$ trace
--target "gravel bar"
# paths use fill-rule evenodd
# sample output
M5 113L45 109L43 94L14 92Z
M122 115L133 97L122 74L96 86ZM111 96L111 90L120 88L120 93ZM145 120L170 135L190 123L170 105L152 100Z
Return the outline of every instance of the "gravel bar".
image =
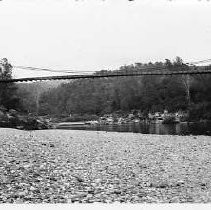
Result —
M91 203L95 202L106 203L204 203L211 202L211 137L207 136L181 136L138 134L134 133L124 133L97 131L53 130L24 131L6 128L0 128L0 203Z

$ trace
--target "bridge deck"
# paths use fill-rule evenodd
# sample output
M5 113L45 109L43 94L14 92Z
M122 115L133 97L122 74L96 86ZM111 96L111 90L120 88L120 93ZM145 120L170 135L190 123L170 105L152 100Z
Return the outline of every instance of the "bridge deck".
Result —
M183 75L202 74L211 74L211 66L205 66L207 67L194 68L186 70L169 70L167 69L159 70L131 71L125 72L117 71L114 73L98 73L87 75L72 75L56 76L36 77L23 78L13 79L0 79L0 83L5 83L20 82L35 81L54 80L69 80L76 79L95 78L112 77L131 76L136 76L149 75L153 76L158 75Z

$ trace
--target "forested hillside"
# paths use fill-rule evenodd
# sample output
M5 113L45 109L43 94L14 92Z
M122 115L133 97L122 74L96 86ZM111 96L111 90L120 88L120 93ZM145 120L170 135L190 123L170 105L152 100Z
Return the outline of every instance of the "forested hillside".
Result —
M27 113L33 113L38 115L67 116L71 114L86 115L103 115L117 112L124 114L137 110L145 117L150 112L161 112L165 109L170 112L183 111L188 112L191 120L207 119L211 119L211 75L199 75L149 76L144 76L122 77L107 78L85 79L74 80L67 82L57 81L11 84L1 84L0 95L0 105L8 109L15 109ZM147 64L138 63L131 65L121 67L115 71L109 71L109 73L126 72L140 71L153 68L155 69L166 68L170 70L177 68L178 70L182 68L191 68L182 62L181 58L177 57L172 63L169 59L164 62L149 63ZM12 66L5 60L2 65L1 70L1 74L2 78L11 78ZM95 74L107 73L107 69L96 73Z
M30 113L39 113L40 107L40 98L42 94L43 93L48 91L52 89L53 88L57 87L65 81L42 81L40 82L21 83L19 83L16 85L17 89L17 94L19 98L19 100L22 106L22 111Z
M39 102L39 114L43 115L48 114L52 115L87 114L93 114L102 115L108 113L112 113L117 111L126 113L132 110L139 110L145 115L149 112L162 111L166 109L169 111L179 111L177 110L189 111L191 118L198 119L211 119L211 83L210 85L211 75L197 75L191 76L181 75L175 76L148 76L126 77L110 78L88 79L84 79L72 81L70 83L62 84L55 88L48 90L41 94ZM188 68L178 56L174 62L169 61L145 64L137 63L133 65L124 66L120 67L119 71L137 71L143 68L159 68L166 67L171 70L171 68L178 67Z

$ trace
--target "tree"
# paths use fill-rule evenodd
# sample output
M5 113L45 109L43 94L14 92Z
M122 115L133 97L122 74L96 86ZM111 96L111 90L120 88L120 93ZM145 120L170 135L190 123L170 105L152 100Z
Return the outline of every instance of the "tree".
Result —
M190 87L191 89L191 79L189 74L185 75L182 75L181 78L182 81L185 89L186 94L186 98L188 106L188 110L190 108L191 102ZM181 68L183 70L188 70L189 67L185 64L184 63L182 59L183 58L181 58L177 56L174 62L174 66L178 68Z
M17 88L15 84L11 83L0 83L0 105L6 108L7 109L18 109L20 108L20 104L19 99L16 93ZM3 79L12 79L12 66L5 57L1 60L0 61L0 80Z
M179 110L189 111L191 107L191 111L193 117L197 116L193 113L199 113L199 117L207 118L211 119L211 114L210 81L210 77L207 76L199 80L197 76L161 75L153 76L146 75L139 77L123 77L111 78L83 79L75 80L58 86L51 90L42 93L39 101L40 103L40 113L45 114L67 115L72 114L92 114L101 115L107 113L122 112L127 113L133 110L139 110L144 113L162 111L166 109L171 112L175 112ZM170 70L179 70L183 69L188 70L190 67L183 63L181 58L177 57L174 62L167 59L163 62L147 63L145 64L137 63L133 65L123 65L119 70L109 71L109 73L117 74L120 72L137 72L143 69L153 68L156 69L168 68ZM108 71L104 70L101 73L107 73ZM100 74L99 71L94 74ZM31 91L28 92L31 96Z

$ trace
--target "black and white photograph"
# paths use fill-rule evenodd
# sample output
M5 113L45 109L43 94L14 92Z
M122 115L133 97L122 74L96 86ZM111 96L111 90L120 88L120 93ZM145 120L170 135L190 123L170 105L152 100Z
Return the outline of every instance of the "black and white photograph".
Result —
M87 208L97 204L107 208L118 205L118 209L125 205L129 208L135 204L139 208L149 205L157 206L161 204L170 205L185 204L204 205L210 208L211 200L211 1L207 0L0 0L0 209L6 204L21 205L56 204L65 204L69 207L80 205Z

